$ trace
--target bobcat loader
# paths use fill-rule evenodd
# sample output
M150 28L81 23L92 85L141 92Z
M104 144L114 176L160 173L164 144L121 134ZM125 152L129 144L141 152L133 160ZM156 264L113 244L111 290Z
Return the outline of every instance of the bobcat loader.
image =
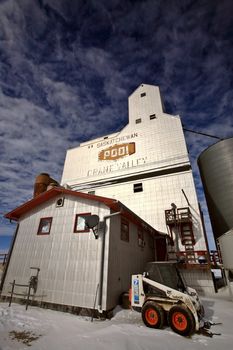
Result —
M167 321L169 326L177 333L184 336L188 336L194 333L194 332L203 330L205 326L201 327L200 323L204 315L204 309L200 301L196 290L186 286L177 268L175 263L165 262L154 262L147 264L146 271L144 274L132 275L131 296L131 304L132 308L141 311L143 321L146 326L153 328L162 328Z

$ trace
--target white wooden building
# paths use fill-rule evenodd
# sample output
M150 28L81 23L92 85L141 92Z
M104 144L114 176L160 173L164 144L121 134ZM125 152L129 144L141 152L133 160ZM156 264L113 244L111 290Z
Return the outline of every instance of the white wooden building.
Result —
M143 272L145 265L148 261L156 260L156 240L164 241L164 236L157 231L117 200L73 191L59 187L54 187L38 196L7 214L7 219L18 221L18 227L2 281L2 296L8 296L11 289L11 283L15 280L17 284L28 284L30 277L35 273L30 267L39 268L38 283L34 299L39 302L93 309L95 297L97 295L96 308L103 311L112 309L119 302L119 296L130 288L130 274ZM100 221L98 228L98 236L97 240L92 231L87 228L85 222L85 217L91 214L99 215ZM16 287L15 292L19 294L18 298L26 298L28 287Z

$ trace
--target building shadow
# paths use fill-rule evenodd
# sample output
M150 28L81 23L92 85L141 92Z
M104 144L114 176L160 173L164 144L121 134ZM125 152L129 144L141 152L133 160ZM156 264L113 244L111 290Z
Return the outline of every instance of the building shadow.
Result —
M205 311L205 318L209 320L212 320L214 313L214 307L215 301L214 301L210 299L203 299L201 300Z

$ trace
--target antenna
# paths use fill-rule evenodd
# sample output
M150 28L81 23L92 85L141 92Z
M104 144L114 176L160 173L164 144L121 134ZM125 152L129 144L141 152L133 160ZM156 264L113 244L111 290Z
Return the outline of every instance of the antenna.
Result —
M95 239L98 239L98 232L99 216L97 215L89 215L91 216L86 216L85 219L85 224L88 228L92 229L93 233L94 233Z

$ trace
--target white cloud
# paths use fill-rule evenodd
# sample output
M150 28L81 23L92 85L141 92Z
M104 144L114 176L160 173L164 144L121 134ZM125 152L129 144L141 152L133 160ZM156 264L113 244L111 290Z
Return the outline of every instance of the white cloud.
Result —
M34 178L39 172L49 172L53 178L60 179L66 149L74 147L84 140L113 132L127 123L127 96L142 82L160 85L166 102L172 110L172 114L180 114L186 127L222 137L233 136L232 112L233 113L231 81L231 48L228 33L231 21L231 14L228 1L219 3L175 2L157 2L150 0L142 2L121 1L78 2L59 0L46 0L40 2L28 0L8 0L0 3L0 44L2 49L0 71L0 127L2 139L1 143L1 171L2 211L8 211L31 197ZM187 142L189 146L199 197L203 200L202 188L196 163L196 158L204 149L215 141L207 138L186 134ZM208 17L211 9L212 18Z

